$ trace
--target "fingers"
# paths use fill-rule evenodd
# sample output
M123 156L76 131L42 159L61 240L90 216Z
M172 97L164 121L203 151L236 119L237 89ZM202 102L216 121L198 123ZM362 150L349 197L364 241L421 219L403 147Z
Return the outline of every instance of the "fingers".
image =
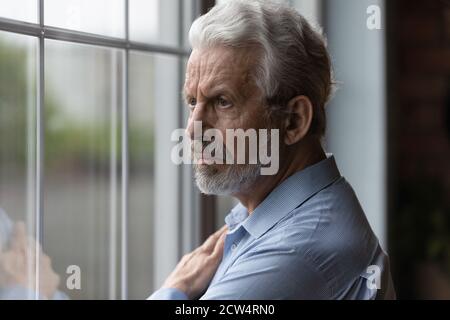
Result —
M27 237L29 248L29 249L34 251L35 252L40 252L38 253L43 254L42 245L41 247L40 243L35 240L35 238L31 237Z
M26 252L27 248L27 237L25 223L21 221L19 222L18 222L14 225L14 229L12 235L11 244L11 248L14 250Z
M226 232L224 232L220 237L216 243L216 244L213 251L212 256L217 257L221 257L223 254L225 238L226 238Z
M22 253L24 255L31 254L30 258L33 260L37 252L42 253L42 247L34 238L27 235L26 226L24 222L20 221L14 225L11 241L11 250Z
M226 231L227 231L227 225L222 226L219 230L218 230L209 237L212 238L216 240Z
M225 226L224 226L209 237L204 243L201 247L203 250L208 251L212 251L214 248L217 242L220 238L222 235L226 234L227 228L226 224Z

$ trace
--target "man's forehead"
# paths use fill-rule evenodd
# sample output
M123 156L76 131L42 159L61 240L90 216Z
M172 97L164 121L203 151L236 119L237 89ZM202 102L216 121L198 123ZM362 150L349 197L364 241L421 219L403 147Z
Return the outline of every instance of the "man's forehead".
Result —
M202 70L204 71L194 70L188 71L186 74L185 83L185 87L190 88L188 87L196 86L201 83L203 86L212 87L223 85L231 85L239 83L243 80L244 73L240 73L234 72L229 68L225 68L210 69Z
M229 49L210 49L206 51L195 51L192 53L187 66L185 81L185 88L188 89L199 84L200 82L208 87L212 87L220 85L222 86L228 83L228 85L242 85L242 82L247 82L250 69L249 59L247 57L247 52Z

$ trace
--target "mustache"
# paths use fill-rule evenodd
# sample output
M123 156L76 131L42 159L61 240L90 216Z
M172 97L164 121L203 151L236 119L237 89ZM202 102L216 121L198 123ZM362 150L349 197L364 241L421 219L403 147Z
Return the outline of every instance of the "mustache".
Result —
M216 149L218 149L222 150L222 157L225 162L226 158L226 157L229 152L226 146L227 145L223 143L219 144L216 140L210 141L206 141L198 139L199 140L192 140L190 145L192 157L198 156L202 157L205 150L208 146L212 145L211 156L215 157L216 155Z

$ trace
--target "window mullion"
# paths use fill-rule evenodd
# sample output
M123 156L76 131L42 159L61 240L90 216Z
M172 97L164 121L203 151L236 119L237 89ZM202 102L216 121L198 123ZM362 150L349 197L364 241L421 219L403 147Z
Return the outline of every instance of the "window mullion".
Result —
M39 0L39 23L41 30L39 37L38 61L37 84L38 93L37 96L36 129L36 180L36 198L35 235L36 240L43 246L43 241L44 237L43 232L43 217L44 211L43 197L44 175L44 153L45 147L44 143L45 139L44 134L44 116L45 100L44 94L45 90L44 75L45 50L44 27L44 0ZM35 294L34 299L39 300L40 282L39 274L40 276L40 254L39 245L36 245L35 249L35 259L34 282Z
M129 111L129 33L129 1L125 0L125 37L127 44L124 66L123 81L122 126L122 190L121 235L121 299L126 300L128 296L128 212L129 190L129 177L128 179L129 167L128 139L129 133L129 123L128 119Z

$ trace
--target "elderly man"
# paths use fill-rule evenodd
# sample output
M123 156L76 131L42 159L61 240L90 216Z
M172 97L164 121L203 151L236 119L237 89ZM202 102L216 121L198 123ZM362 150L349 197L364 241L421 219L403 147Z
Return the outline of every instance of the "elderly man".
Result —
M232 195L241 201L226 218L226 226L213 235L200 247L183 258L161 288L152 295L151 299L387 299L395 297L390 274L388 258L381 248L350 185L339 173L333 156L324 153L320 142L325 130L325 105L332 91L332 76L330 59L323 38L303 17L290 7L269 1L230 0L214 7L210 12L195 21L190 30L190 40L193 50L188 63L185 87L185 94L190 113L187 132L195 141L194 123L201 121L203 129L217 129L225 135L226 129L279 129L279 150L271 150L279 155L279 169L275 175L260 175L261 164L220 164L201 161L194 166L197 185L206 194Z

